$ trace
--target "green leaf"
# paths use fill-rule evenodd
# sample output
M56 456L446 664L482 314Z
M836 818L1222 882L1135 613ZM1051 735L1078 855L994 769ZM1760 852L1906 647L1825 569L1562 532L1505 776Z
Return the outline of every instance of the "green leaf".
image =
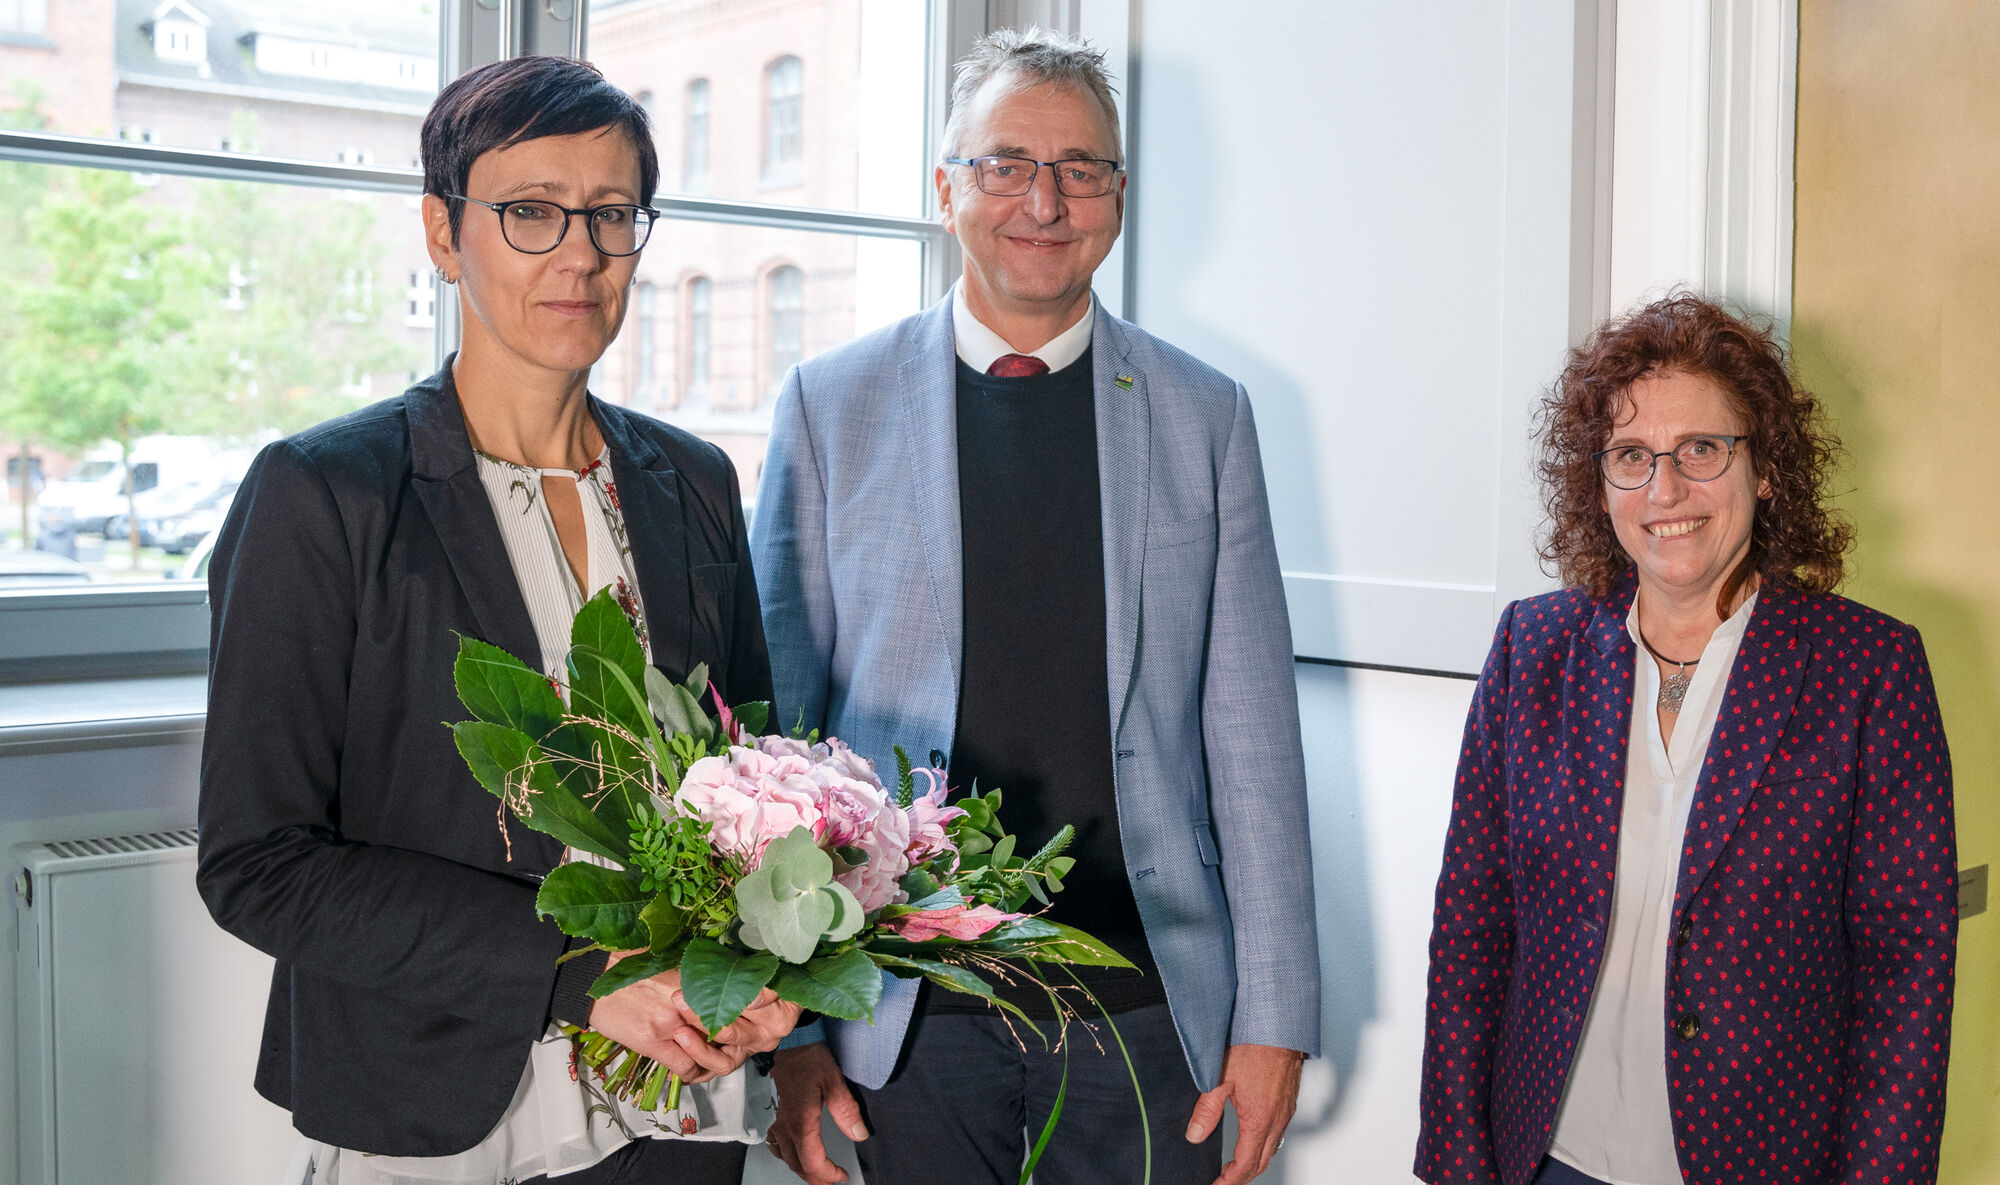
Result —
M1012 857L1016 846L1016 836L1009 834L1000 839L992 848L990 860L992 867L1004 868Z
M693 736L705 744L714 737L715 726L702 709L697 699L686 687L674 683L656 668L648 666L645 673L645 683L650 711L667 733L683 733Z
M477 639L461 636L453 670L457 697L478 720L515 729L533 738L541 738L559 725L564 710L561 698L543 675L507 652Z
M882 991L881 972L863 951L850 950L841 954L813 959L802 965L785 965L780 968L770 985L779 997L825 1015L849 1020L870 1021Z
M915 868L905 875L900 882L900 887L913 902L927 897L939 891L939 881L923 868Z
M587 993L593 998L601 998L630 985L674 969L678 965L679 951L671 955L648 951L628 956L610 966L593 983Z
M812 957L820 939L834 921L840 906L836 897L819 891L833 881L833 860L814 845L810 831L802 826L767 846L759 868L744 877L736 886L735 896L744 925L743 941L774 953L790 963L803 963Z
M779 959L772 954L760 952L740 952L704 937L689 942L680 962L681 992L709 1032L713 1034L736 1020L779 970Z
M1056 935L1020 940L1010 937L995 939L992 933L975 942L976 947L984 952L1006 956L1022 956L1076 965L1129 968L1135 969L1132 963L1101 940L1079 929L1057 923L1040 921L1056 931Z
M765 734L769 725L771 706L769 702L760 700L737 705L732 710L738 722L750 736L760 736Z
M929 959L903 957L871 949L866 952L871 961L901 978L923 977L939 987L978 997L1014 1016L1046 1043L1039 1026L1016 1005L995 995L992 987L976 973L955 964Z
M704 662L698 662L681 685L698 704L708 690L710 677L708 665Z
M536 899L537 914L553 918L566 935L589 938L613 950L639 949L649 945L650 937L640 919L640 912L654 896L641 890L638 874L583 862L571 862L557 867L544 879Z
M613 829L556 776L556 772L538 745L517 730L480 721L464 721L453 726L455 744L477 780L492 793L510 802L518 801L524 778L527 795L526 814L516 814L524 826L551 836L565 845L621 862L629 857L629 828Z
M655 951L664 951L671 948L685 936L689 928L689 920L686 912L673 906L666 893L660 893L642 909L639 916L650 937L649 948Z
M625 686L635 689L643 686L645 661L633 626L607 587L589 599L577 613L572 623L571 648L567 661L570 677L571 707L580 713L600 714L637 736L652 726L642 698L637 704ZM617 676L622 674L624 687Z

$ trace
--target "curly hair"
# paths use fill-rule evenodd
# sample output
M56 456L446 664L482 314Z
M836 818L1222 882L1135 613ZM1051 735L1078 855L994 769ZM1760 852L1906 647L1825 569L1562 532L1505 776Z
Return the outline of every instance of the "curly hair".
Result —
M1540 555L1566 585L1579 586L1601 601L1608 598L1633 567L1604 506L1604 482L1594 454L1605 447L1628 407L1627 394L1634 383L1652 373L1679 372L1715 381L1746 422L1746 455L1770 490L1754 511L1749 554L1722 584L1717 607L1722 616L1752 576L1812 592L1831 592L1843 577L1843 556L1853 543L1852 525L1825 503L1830 474L1843 452L1816 397L1793 381L1782 346L1768 322L1739 317L1712 301L1682 290L1605 322L1567 356L1566 366L1538 408L1539 475L1548 523Z

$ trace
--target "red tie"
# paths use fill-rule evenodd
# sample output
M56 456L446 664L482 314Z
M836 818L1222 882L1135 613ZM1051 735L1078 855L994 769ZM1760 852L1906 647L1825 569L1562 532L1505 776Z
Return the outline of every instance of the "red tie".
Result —
M987 373L993 376L1015 378L1036 376L1049 372L1048 364L1035 356L1010 353L1001 356L989 366Z

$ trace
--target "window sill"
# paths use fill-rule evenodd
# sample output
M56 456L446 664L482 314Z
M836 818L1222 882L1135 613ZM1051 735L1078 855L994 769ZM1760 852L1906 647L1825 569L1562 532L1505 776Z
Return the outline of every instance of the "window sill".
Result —
M0 687L0 757L197 741L205 724L206 679L202 675L152 677L27 684Z
M45 35L12 31L0 31L0 46L20 48L56 50L58 46L54 40Z

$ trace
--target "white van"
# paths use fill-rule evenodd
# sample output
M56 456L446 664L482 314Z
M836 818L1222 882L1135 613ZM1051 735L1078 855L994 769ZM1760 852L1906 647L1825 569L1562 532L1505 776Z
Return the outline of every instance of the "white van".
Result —
M102 533L109 519L124 514L130 507L125 486L125 467L117 445L107 444L92 449L66 479L48 484L38 497L39 519L44 530L66 526L77 534ZM238 450L223 451L209 438L180 436L152 436L139 439L133 446L131 465L134 493L144 493L157 488L190 485L205 479L240 476L246 466Z

